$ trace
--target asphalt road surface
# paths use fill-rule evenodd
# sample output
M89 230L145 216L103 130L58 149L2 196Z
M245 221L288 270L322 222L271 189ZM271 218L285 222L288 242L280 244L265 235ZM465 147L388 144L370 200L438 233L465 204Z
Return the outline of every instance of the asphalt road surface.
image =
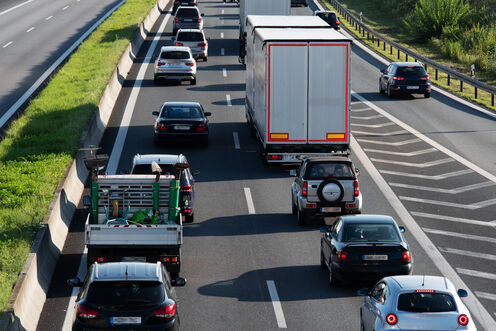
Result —
M331 289L327 273L319 268L320 226L324 225L324 220L314 219L305 227L297 226L295 217L291 215L289 169L263 166L256 151L256 141L250 137L244 114L245 68L237 63L239 10L236 4L199 0L199 8L205 15L205 34L210 38L208 62L198 62L197 86L188 83L153 85L153 64L143 68L144 77L139 73L141 66L154 61L144 57L152 43L151 39L145 43L119 98L102 144L103 151L116 160L116 171L129 169L133 155L153 153L182 153L187 156L193 169L201 171L196 177L195 223L185 225L184 234L182 276L188 279L187 286L178 289L181 327L186 330L265 330L283 328L298 330L357 330L359 326L359 308L362 298L355 295L360 284ZM386 66L355 45L352 61L352 133L355 141L352 147L352 158L360 171L360 188L364 197L364 213L388 214L407 227L406 238L413 254L415 274L447 275L459 285L462 281L471 290L472 301L464 301L486 321L476 323L481 330L493 327L496 308L496 236L494 207L496 203L495 118L434 91L430 100L419 96L389 99L378 93L379 69ZM166 101L198 101L212 114L210 125L210 143L208 148L186 145L155 147L153 143L153 112ZM71 291L65 284L65 280L76 275L83 251L85 214L81 209L72 223L68 240L52 283L38 329L43 330L62 330ZM171 21L169 13L164 13L152 32L158 32L158 47L171 44ZM133 110L122 151L114 146L126 107ZM293 15L310 15L310 8L292 8ZM165 23L165 31L158 30Z

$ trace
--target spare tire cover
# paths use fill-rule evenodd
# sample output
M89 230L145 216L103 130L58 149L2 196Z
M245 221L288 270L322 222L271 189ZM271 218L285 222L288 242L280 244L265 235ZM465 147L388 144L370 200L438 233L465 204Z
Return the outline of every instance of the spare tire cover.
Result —
M317 192L320 200L324 202L340 202L343 197L344 193L344 189L342 185L337 179L330 178L323 181L319 186Z

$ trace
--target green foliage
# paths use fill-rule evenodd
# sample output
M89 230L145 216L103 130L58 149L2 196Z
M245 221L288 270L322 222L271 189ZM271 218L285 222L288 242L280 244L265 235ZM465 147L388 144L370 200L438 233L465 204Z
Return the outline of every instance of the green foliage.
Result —
M468 17L472 11L469 3L464 0L419 0L411 16L408 17L405 21L405 26L415 39L428 39L432 37L440 37L444 29L458 25L465 25L468 23L464 19Z

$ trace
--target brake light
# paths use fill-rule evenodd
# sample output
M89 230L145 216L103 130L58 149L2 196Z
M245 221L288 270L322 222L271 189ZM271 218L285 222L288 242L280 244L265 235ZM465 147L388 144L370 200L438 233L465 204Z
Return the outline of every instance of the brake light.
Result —
M162 262L169 263L177 263L178 261L178 257L176 256L163 256L158 259Z
M403 251L401 257L401 261L404 262L410 262L411 260L411 256L409 251Z
M421 289L419 290L414 291L417 293L434 293L435 291L436 290L428 289Z
M184 44L180 42L175 42L175 46L184 46Z
M189 3L190 5L194 5L197 3L194 1L190 1Z
M303 181L302 188L302 197L307 197L308 193L308 183L307 181Z
M174 17L176 18L174 19L176 23L179 22L179 18L178 17Z
M396 80L403 80L406 78L404 77L400 77L394 76L393 79Z
M387 315L386 318L387 323L391 325L395 325L397 323L398 319L396 315L391 313Z
M268 158L270 160L282 160L282 156L280 155L269 155Z
M198 23L201 23L201 17L198 17L197 20Z
M355 180L353 185L354 187L354 197L358 197L360 192L359 191L359 185L357 180Z
M206 47L207 45L207 44L203 42L204 43L198 43L197 46L202 47Z
M177 0L173 2L175 3L173 4L179 4L179 1Z
M462 315L459 315L458 319L458 323L463 326L466 326L468 324L469 320L468 316L464 314L460 314Z
M157 130L162 131L167 131L166 125L163 123L158 123L157 128Z
M430 76L423 76L419 78L421 79L419 80L430 80Z
M159 66L167 65L166 64L166 62L164 61L160 61L156 64Z
M202 132L206 131L207 128L205 124L204 123L200 123L196 128L197 133L198 132Z
M180 190L182 192L192 192L192 186L190 185L181 185Z
M337 262L346 262L348 260L348 256L347 252L343 251L338 251L337 254Z
M162 318L170 318L174 316L176 311L176 304L174 301L170 300L172 303L167 304L165 307L162 307L152 312L155 317Z
M106 257L97 257L96 260L96 262L102 263L103 262L107 262L109 259Z
M339 25L340 23L340 21L339 20L335 20L337 21L334 23Z
M85 319L90 319L94 318L98 315L98 311L84 306L80 304L76 304L76 313L77 317Z
M194 62L186 62L185 65L193 67L191 66L194 66Z

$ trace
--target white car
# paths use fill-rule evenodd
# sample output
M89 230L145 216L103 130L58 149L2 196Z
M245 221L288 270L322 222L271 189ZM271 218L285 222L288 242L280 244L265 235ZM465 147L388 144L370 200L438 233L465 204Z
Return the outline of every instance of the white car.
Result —
M358 294L365 297L360 309L360 330L364 331L399 330L477 330L468 309L460 299L467 296L467 291L462 289L456 290L451 281L444 277L436 276L416 275L414 276L396 276L386 277L379 281L370 292L366 289L359 289Z
M162 47L155 63L154 74L154 82L157 83L160 79L169 80L189 80L192 85L196 85L196 78L197 68L196 61L193 56L189 47L167 46Z
M182 46L189 47L195 59L203 59L206 63L208 56L208 41L204 34L203 30L197 29L180 29L177 33L175 39L175 46Z

